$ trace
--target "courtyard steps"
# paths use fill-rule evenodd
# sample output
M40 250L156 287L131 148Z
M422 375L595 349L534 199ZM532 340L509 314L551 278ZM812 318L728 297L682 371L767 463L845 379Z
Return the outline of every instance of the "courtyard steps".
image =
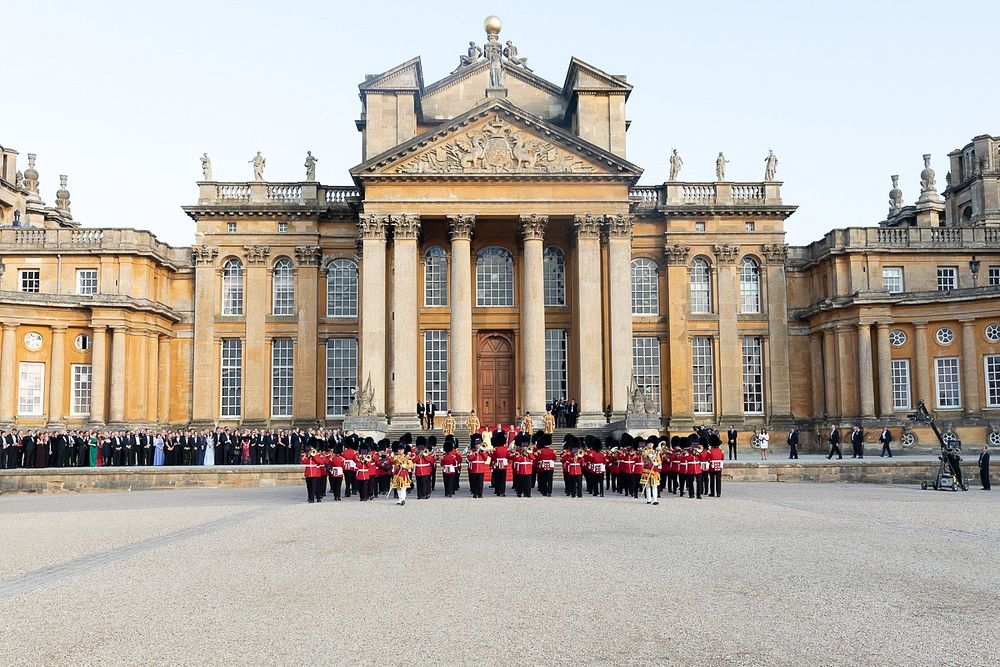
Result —
M567 434L575 435L580 438L590 435L599 438L602 442L611 432L609 427L599 427L595 428L556 428L552 437L553 446L561 448L564 439ZM439 448L443 443L444 436L440 428L432 430L416 430L394 429L390 427L386 437L391 441L397 441L404 433L409 432L415 441L418 436L436 436ZM468 444L468 434L464 428L460 428L455 431L459 442L463 447Z

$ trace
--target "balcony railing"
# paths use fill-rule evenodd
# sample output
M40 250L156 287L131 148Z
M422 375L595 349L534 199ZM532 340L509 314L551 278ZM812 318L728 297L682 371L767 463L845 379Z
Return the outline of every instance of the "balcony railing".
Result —
M263 182L254 181L239 183L199 182L199 205L206 205L227 207L260 206L287 206L323 208L332 207L348 207L361 201L359 188L351 186L327 186L312 182L289 183Z
M818 258L828 252L837 251L911 249L919 250L958 249L1000 249L1000 228L991 228L976 226L958 227L913 227L903 228L881 227L855 227L832 230L821 239L803 248L797 248L795 254L803 259Z
M780 182L736 183L726 182L668 182L661 185L635 187L630 190L630 200L641 207L672 206L687 207L738 207L781 206Z
M157 240L151 232L126 228L82 228L72 229L50 228L15 228L8 227L0 229L0 252L28 254L34 251L80 252L92 253L111 252L123 254L130 253L156 256L176 266L186 266L190 264L190 248L176 248Z

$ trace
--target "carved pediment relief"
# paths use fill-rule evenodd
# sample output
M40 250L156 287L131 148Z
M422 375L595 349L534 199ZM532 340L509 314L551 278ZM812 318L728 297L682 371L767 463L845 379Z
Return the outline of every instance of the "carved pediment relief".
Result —
M497 114L492 114L486 121L448 138L393 166L391 171L401 174L504 174L508 173L529 174L583 174L595 172L595 166L574 153L558 146L550 139L538 136L515 125Z

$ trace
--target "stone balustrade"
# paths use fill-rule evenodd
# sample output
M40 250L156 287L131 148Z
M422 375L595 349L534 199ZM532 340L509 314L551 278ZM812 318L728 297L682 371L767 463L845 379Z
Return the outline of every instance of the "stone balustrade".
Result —
M268 184L266 189L267 199L272 202L289 203L302 203L303 188L299 185L285 184L276 184L272 185Z
M0 253L24 255L42 251L47 252L56 251L69 254L111 252L119 254L133 254L153 255L162 261L177 268L190 266L190 248L176 248L160 241L149 231L124 228L6 228L0 229Z
M630 198L634 204L640 208L675 207L694 209L698 207L708 208L725 207L742 208L764 206L781 206L780 182L737 183L725 182L668 182L661 185L635 187L630 190Z
M832 230L821 239L807 246L792 249L798 259L817 258L832 251L851 251L897 249L919 249L923 250L946 249L974 250L979 249L1000 249L1000 228L990 228L975 226L958 227L854 227Z
M198 206L235 207L288 206L318 208L341 207L349 208L361 202L360 190L353 186L328 186L310 182L281 183L280 182L200 182Z

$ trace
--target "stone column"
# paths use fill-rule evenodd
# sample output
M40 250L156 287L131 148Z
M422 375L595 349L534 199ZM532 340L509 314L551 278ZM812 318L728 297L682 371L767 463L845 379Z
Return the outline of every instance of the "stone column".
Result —
M105 426L107 399L107 337L106 328L102 325L94 325L92 332L91 355L92 375L90 425L99 428Z
M417 242L421 224L419 216L405 214L392 217L394 233L392 306L393 310L392 329L392 426L398 428L416 428L420 425L416 418L417 386L418 335L416 270L417 254Z
M387 215L377 214L362 214L359 219L359 232L362 244L362 255L360 321L361 338L359 348L360 371L358 381L359 387L364 387L370 377L374 394L373 405L376 415L384 417L386 409L386 367L385 363L386 351L386 232L389 219Z
M894 415L894 411L891 360L891 347L889 338L890 324L885 322L878 322L877 327L877 343L879 387L879 416L884 419L891 419Z
M450 348L449 371L450 378L449 399L452 410L460 427L464 428L465 417L473 410L472 393L473 371L471 242L475 221L475 215L461 215L449 216L449 231L451 242L450 300Z
M610 375L609 379L612 410L616 414L625 415L628 405L628 392L633 376L631 288L632 236L633 217L623 214L607 216L608 231L609 321ZM587 317L587 312L583 311L580 316ZM580 378L584 383L587 378Z
M974 320L960 320L962 327L962 367L963 379L962 383L963 391L962 403L966 415L970 417L979 416L981 405L979 386L979 380L983 367L977 352L975 322Z
M833 419L841 417L841 411L837 380L837 361L833 329L829 328L823 331L824 376L825 384L825 403L828 418Z
M785 266L788 246L781 244L762 245L762 251L766 260L762 269L766 271L766 289L770 356L767 362L771 376L779 378L790 378L788 322L787 289ZM778 421L791 422L791 405L790 382L773 382L771 396L767 400L770 414Z
M547 216L531 214L520 218L523 241L523 256L522 297L520 307L522 330L523 369L524 373L522 412L533 414L536 419L545 412L545 321L543 251L545 230L548 220Z
M129 336L134 352L132 359L134 359L133 365L129 370L129 377L126 383L126 394L127 398L126 417L129 424L141 422L145 419L146 397L148 380L147 369L147 351L146 347L147 337L146 332L138 332Z
M727 244L722 245L716 244L714 248L717 270L717 306L719 318L718 393L721 398L721 420L728 423L739 420L743 413L742 380L743 376L741 343L737 329L737 315L739 306L738 275L735 269L740 250L739 246ZM765 398L770 399L772 395L768 391ZM763 358L770 360L770 355Z
M50 427L60 427L64 426L65 407L64 402L65 388L65 359L66 325L55 325L51 327L52 335L49 378L48 387L49 394L48 423Z
M3 334L2 349L0 360L0 423L7 425L12 424L14 419L15 394L16 386L16 340L18 323L10 322L3 322L2 327Z
M604 423L602 402L604 398L602 346L602 318L600 219L588 214L574 216L576 260L574 264L575 297L576 301L573 342L577 350L575 376L580 388L579 403L580 413L578 424L582 427L599 426Z
M927 322L914 323L914 343L913 350L915 377L915 383L917 390L917 396L914 405L920 400L924 401L929 410L933 410L936 405L931 389L929 363L929 356L927 340Z
M146 384L147 390L145 412L143 416L144 421L154 425L158 420L158 410L160 381L158 376L159 366L159 336L157 332L151 330L147 333L146 342ZM169 391L165 387L164 391Z
M125 415L125 393L127 328L121 325L112 326L112 352L110 402L109 412L111 424L117 427L124 427Z
M665 255L667 278L667 305L670 341L670 431L684 431L693 426L692 401L692 366L690 337L687 324L690 311L690 281L688 263L690 255L690 245L676 243L665 245Z
M162 388L158 396L157 420L160 425L170 424L171 372L171 338L167 336L161 336L158 341L158 381Z
M840 417L855 417L859 411L858 394L855 389L856 385L855 379L856 377L849 360L853 358L850 348L851 325L836 325L834 333L836 354L837 361L842 365L838 366L838 379L837 388L839 396Z
M297 332L294 344L294 354L295 380L293 384L293 416L296 423L312 426L318 422L317 403L317 387L321 385L322 379L317 376L319 280L319 265L322 255L322 248L317 245L304 245L294 248L297 262L295 299L297 323Z
M870 324L860 322L857 327L858 343L858 356L860 403L860 416L864 419L874 419L875 412L873 364L871 332Z
M270 387L270 346L265 342L266 317L269 310L270 292L268 285L268 267L269 245L244 245L246 280L244 296L246 329L244 351L244 388L242 421L262 426L270 414L270 402L267 398Z
M193 368L192 387L192 418L194 426L202 426L212 424L219 405L219 399L217 391L218 381L215 370L215 361L219 348L214 339L214 321L221 310L217 300L220 284L215 263L219 249L205 245L193 247L193 256L195 271L194 336L192 350L192 364Z
M817 419L822 419L826 411L826 405L824 391L824 372L822 338L822 333L814 332L809 335L811 368L812 412L812 416Z

